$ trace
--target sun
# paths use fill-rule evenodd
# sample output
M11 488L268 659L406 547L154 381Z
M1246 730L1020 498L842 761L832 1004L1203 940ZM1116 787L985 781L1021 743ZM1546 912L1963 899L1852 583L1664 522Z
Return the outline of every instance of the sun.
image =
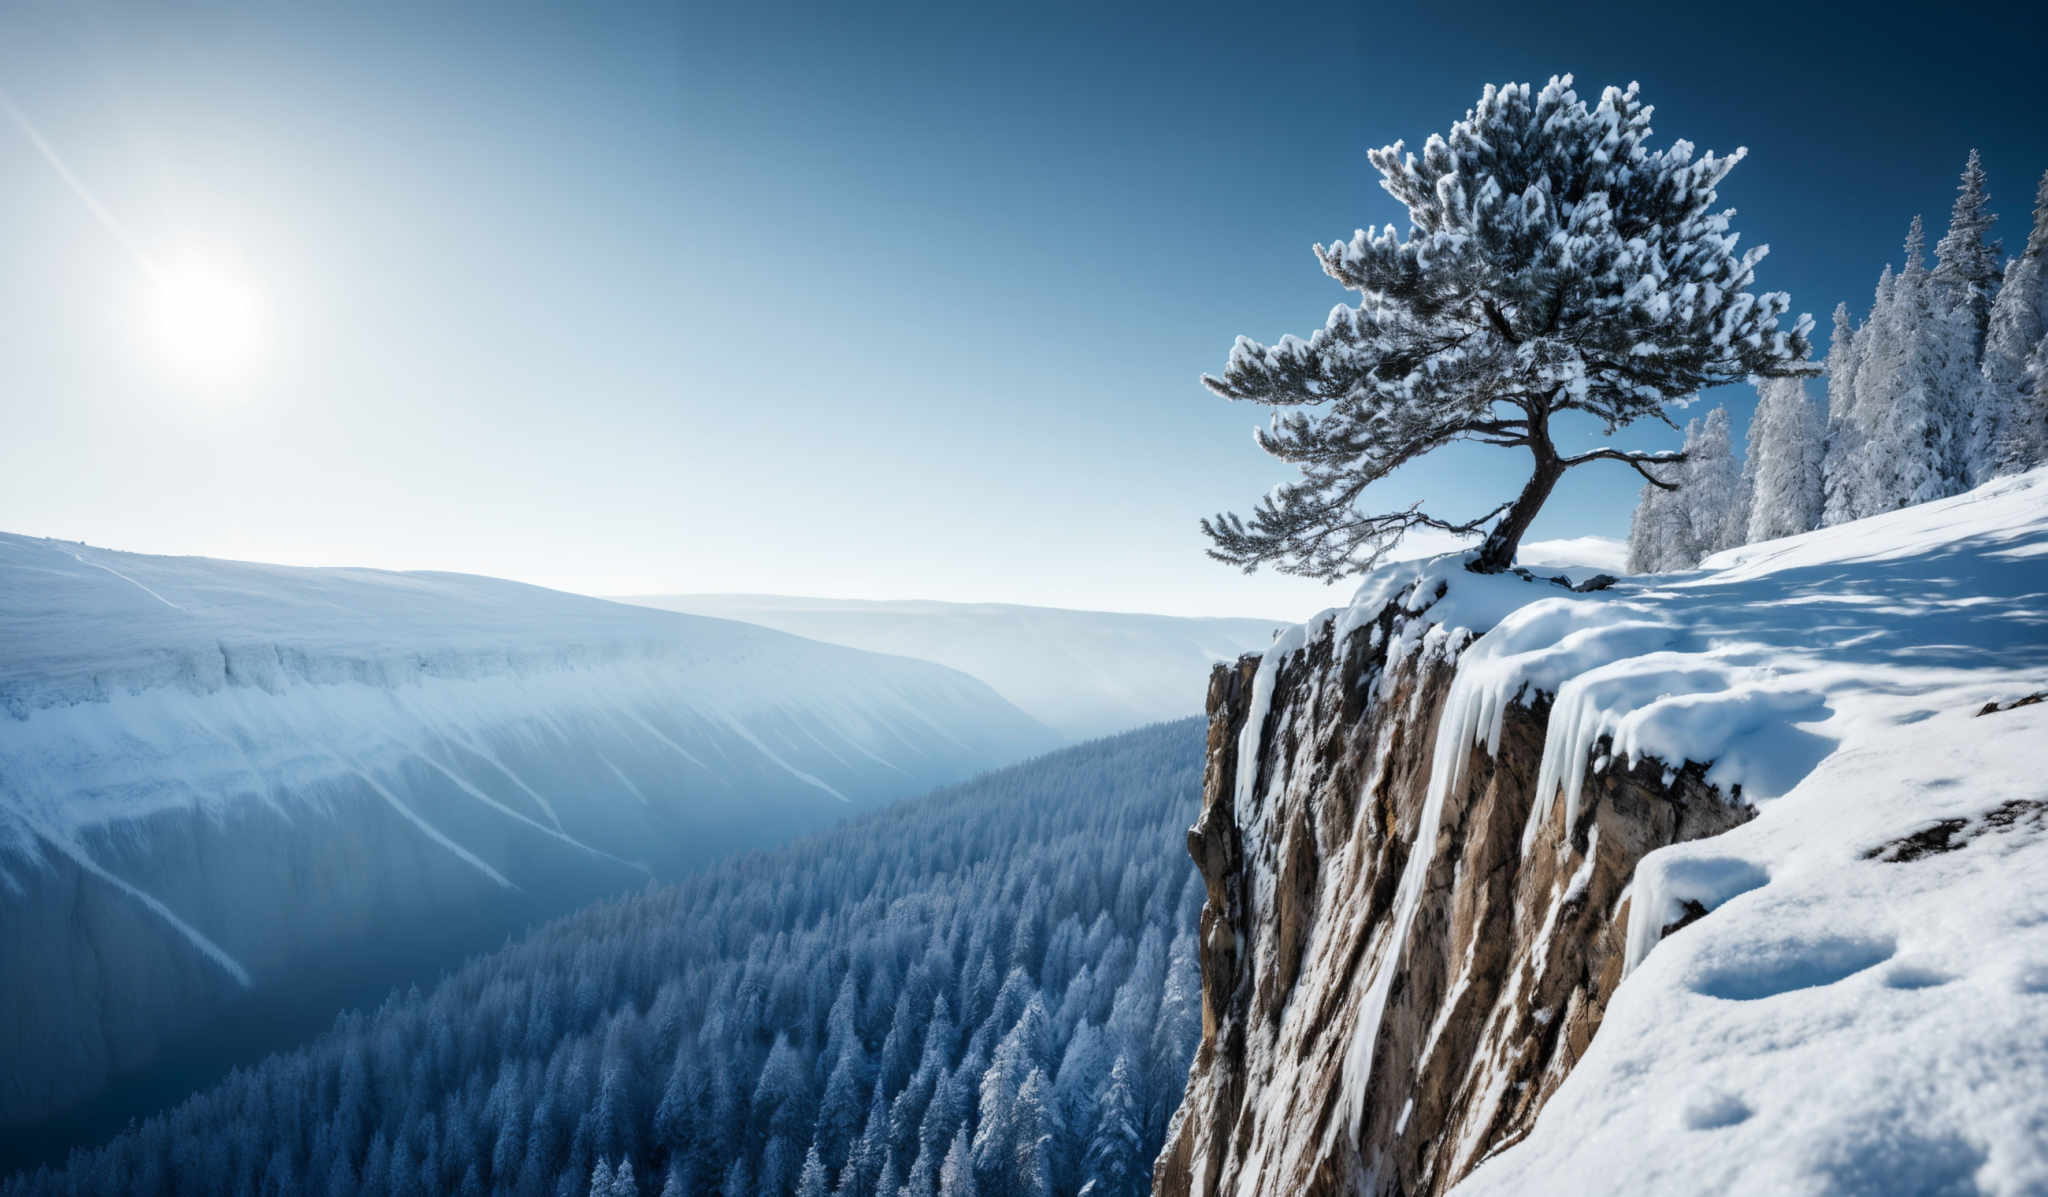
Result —
M153 271L148 306L148 330L157 350L178 373L195 382L214 384L233 381L254 367L263 347L264 305L259 291L214 258L188 253L165 263Z

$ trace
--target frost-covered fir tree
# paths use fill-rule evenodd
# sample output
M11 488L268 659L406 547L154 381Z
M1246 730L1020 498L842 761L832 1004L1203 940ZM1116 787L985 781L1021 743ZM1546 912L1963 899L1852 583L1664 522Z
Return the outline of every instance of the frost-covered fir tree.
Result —
M1967 356L1975 361L1992 302L2000 282L2001 243L1986 236L1998 217L1989 208L1979 153L1974 147L1969 153L1958 187L1948 227L1935 249L1936 265L1929 277L1939 310L1958 314L1957 327L1968 333Z
M1666 564L1673 557L1672 546L1677 543L1677 521L1682 517L1675 492L1661 484L1646 482L1640 491L1637 505L1633 511L1627 542L1627 568L1630 573L1641 574L1663 572L1676 566Z
M1089 1141L1084 1166L1085 1181L1081 1197L1137 1197L1150 1187L1141 1148L1140 1111L1133 1087L1133 1070L1127 1057L1117 1057L1098 1107L1094 1129Z
M640 1197L640 1190L629 1159L622 1159L614 1170L604 1157L600 1155L591 1172L588 1189L588 1197Z
M1833 327L1826 365L1827 395L1827 422L1822 457L1822 525L1837 523L1856 517L1847 513L1861 505L1865 466L1863 446L1865 438L1856 413L1856 381L1860 357L1867 341L1852 325L1846 303L1838 303L1833 315Z
M1002 1191L1012 1197L1052 1197L1054 1166L1052 1144L1064 1133L1052 1104L1052 1086L1042 1069L1033 1069L1018 1092L1017 1107L1014 1117L1016 1130L1009 1183Z
M2037 344L2027 364L2026 389L2022 396L2022 405L2010 431L1998 447L2000 459L2016 463L2017 470L2048 462L2048 335Z
M1981 365L1970 452L1973 484L1997 476L2021 471L2048 458L2048 431L2041 426L2040 405L2044 400L2029 383L2028 360L2048 329L2048 173L2044 173L2037 189L2031 232L2023 251L2010 262L1990 311Z
M1842 371L1835 373L1833 347L1830 356L1830 431L1824 458L1824 525L1831 526L1885 510L1870 447L1881 411L1877 394L1883 336L1890 325L1899 280L1888 262L1881 271L1869 313L1848 344Z
M937 1167L934 1161L934 1151L927 1147L919 1152L900 1190L899 1197L937 1197Z
M1715 540L1715 551L1748 543L1747 533L1752 519L1755 494L1755 475L1752 469L1755 427L1753 416L1749 449L1745 453L1743 462L1738 466L1733 459L1732 434L1729 469L1733 479L1729 486L1729 506L1721 517L1719 533Z
M1743 542L1750 543L1806 532L1819 526L1822 505L1821 478L1822 429L1818 411L1808 399L1802 379L1767 379L1758 383L1759 399L1750 427L1744 466L1744 486L1750 497L1750 509Z
M1677 497L1684 512L1680 550L1689 568L1710 554L1745 542L1747 505L1742 502L1740 469L1734 457L1730 421L1726 408L1717 406L1700 421L1696 435L1688 436Z
M1565 75L1537 92L1527 85L1487 86L1478 104L1416 158L1398 142L1369 155L1387 191L1408 210L1409 229L1368 231L1315 250L1325 272L1361 297L1356 306L1338 306L1315 334L1264 345L1240 337L1221 376L1203 380L1217 394L1280 408L1256 440L1266 452L1298 466L1303 477L1271 491L1248 520L1227 513L1202 521L1214 558L1251 570L1260 565L1331 580L1367 568L1412 529L1486 535L1472 568L1493 572L1511 566L1519 541L1566 470L1596 461L1623 461L1662 487L1647 467L1675 456L1605 447L1568 455L1552 439L1552 419L1577 412L1612 430L1647 417L1669 421L1665 408L1716 382L1810 372L1807 317L1781 330L1787 296L1749 291L1765 246L1740 253L1715 189L1744 153L1696 155L1689 141L1649 150L1651 111L1632 84L1585 105ZM1528 452L1531 472L1519 496L1472 517L1439 516L1417 504L1375 512L1360 506L1366 489L1411 460L1459 440Z
M1906 260L1882 319L1874 315L1875 341L1857 371L1857 406L1868 435L1864 452L1873 485L1868 508L1855 512L1858 517L1956 494L1967 488L1963 438L1969 424L1965 407L1976 388L1971 381L1976 364L1959 356L1967 340L1957 326L1967 313L1945 308L1925 266L1923 225L1917 215L1911 223L1905 246Z
M1628 564L1631 572L1648 573L1690 569L1709 554L1740 543L1738 498L1741 476L1733 458L1729 421L1725 408L1717 407L1704 418L1687 422L1682 462L1658 468L1663 477L1644 487L1631 523Z
M825 1166L819 1154L817 1145L813 1143L807 1151L798 1179L796 1190L797 1197L828 1197L829 1189Z
M980 1191L976 1182L969 1143L969 1132L963 1127L953 1140L939 1169L939 1197L980 1197Z

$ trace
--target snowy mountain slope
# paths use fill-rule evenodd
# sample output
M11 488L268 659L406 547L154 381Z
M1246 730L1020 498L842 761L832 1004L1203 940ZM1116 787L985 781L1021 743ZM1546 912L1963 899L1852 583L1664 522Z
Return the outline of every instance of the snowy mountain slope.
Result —
M285 567L120 553L15 535L0 540L0 974L38 980L0 987L0 1123L49 1115L217 1012L308 976L316 958L372 963L404 947L416 961L481 947L511 926L743 846L757 845L1048 747L1053 735L971 677L924 662L848 650L738 623L647 610L474 576Z
M1279 623L1252 619L1194 618L1071 610L1000 604L961 604L926 601L864 601L735 594L638 596L624 601L665 609L739 620L835 644L931 660L980 678L1010 701L1070 740L1106 735L1148 723L1198 714L1207 672L1214 663L1265 647Z
M1191 845L1206 877L1204 1005L1215 1012L1159 1175L1162 1194L1275 1191L1470 1192L2040 1192L2048 1189L2047 937L2039 879L2048 860L2047 716L2048 668L2048 470L1952 499L1718 555L1694 573L1629 579L1593 593L1463 571L1458 557L1388 566L1368 578L1351 606L1319 617L1214 681L1209 781Z

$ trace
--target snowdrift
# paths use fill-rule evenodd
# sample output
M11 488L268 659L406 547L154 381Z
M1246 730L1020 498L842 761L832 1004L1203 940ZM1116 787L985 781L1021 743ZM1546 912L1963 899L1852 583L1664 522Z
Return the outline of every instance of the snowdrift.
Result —
M140 1067L163 1045L266 989L369 974L405 953L414 965L491 943L508 928L735 849L767 842L1040 750L1055 738L980 682L937 665L829 646L734 622L665 613L473 576L284 567L118 553L62 542L0 535L0 975L0 1122L32 1122L92 1092L113 1072Z

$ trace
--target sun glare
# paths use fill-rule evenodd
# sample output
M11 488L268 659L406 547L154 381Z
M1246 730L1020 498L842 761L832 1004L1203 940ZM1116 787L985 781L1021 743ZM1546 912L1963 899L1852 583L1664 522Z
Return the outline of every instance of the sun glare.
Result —
M243 279L209 259L193 254L172 261L155 272L149 303L149 332L159 352L178 372L194 382L222 383L234 380L249 370L261 350L264 312L261 295Z

